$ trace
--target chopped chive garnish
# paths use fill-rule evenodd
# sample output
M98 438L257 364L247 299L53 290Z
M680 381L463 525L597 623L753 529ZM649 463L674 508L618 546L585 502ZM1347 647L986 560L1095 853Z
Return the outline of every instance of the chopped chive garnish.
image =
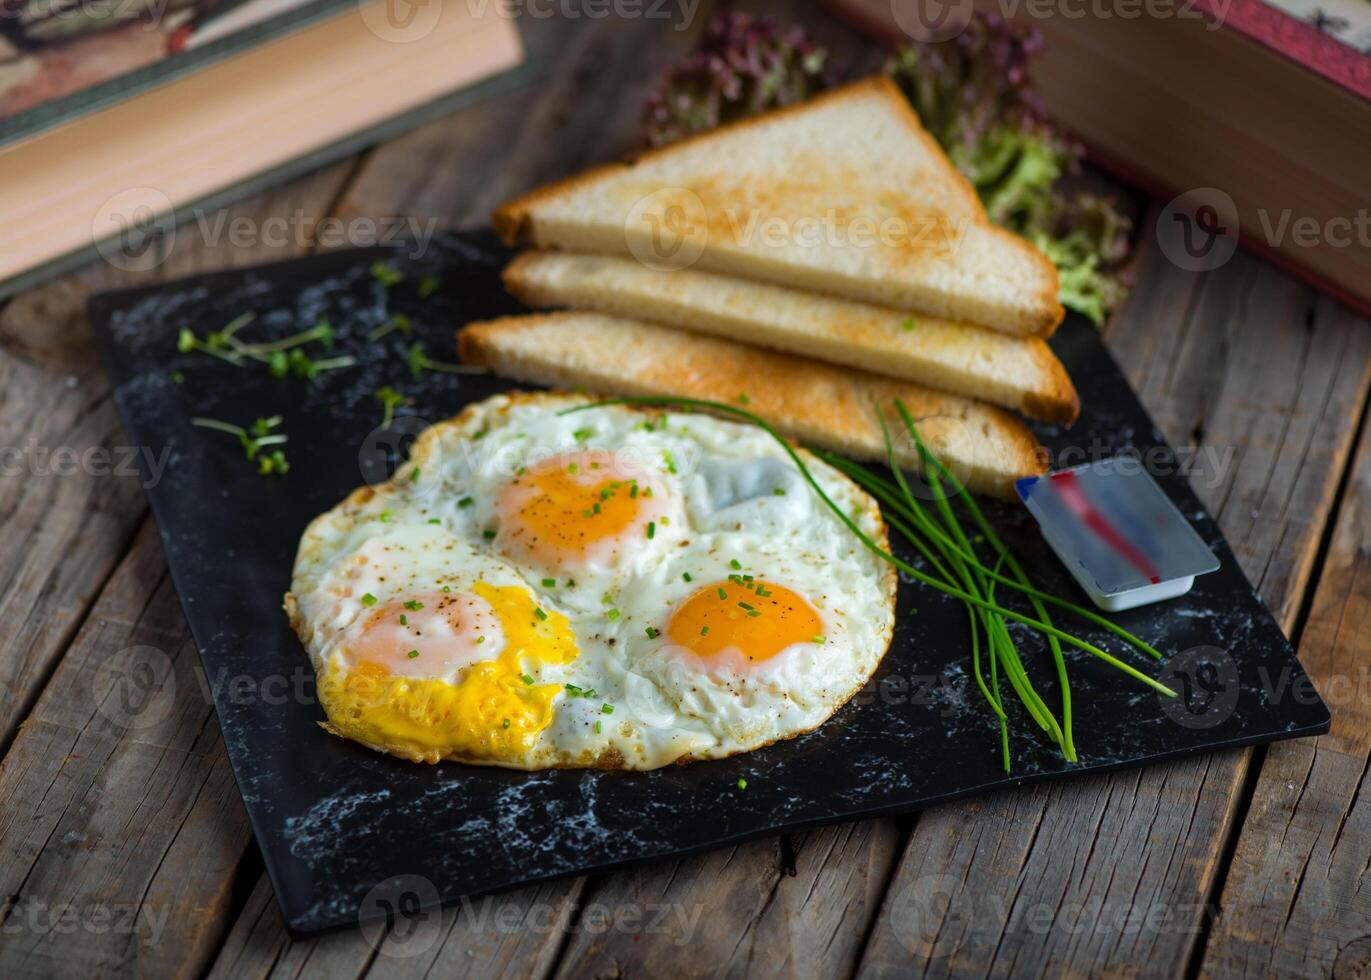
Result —
M612 608L606 612L606 618L611 621L619 619L620 613L616 608Z
M659 631L653 626L650 625L645 628L645 632L648 638L655 639L659 635Z
M682 572L682 578L684 582L688 583L692 581L692 575L688 572Z
M477 637L476 642L477 646L485 643L486 637L483 635Z
M745 778L739 778L736 784L737 788L741 791L746 789L748 784Z
M400 614L399 621L402 626L408 626L408 621L407 616L404 614Z
M729 566L735 570L741 570L742 566L740 562L736 559L732 559Z
M423 608L423 603L417 600L409 600L404 603L404 607L409 610L419 610Z
M902 329L907 332L914 330L916 325L914 320L911 318L907 318L902 323Z
M416 649L412 649L407 653L407 657L411 659L417 658L419 655L419 651Z
M463 508L470 506L474 503L474 499L470 496L464 496L457 501L457 506Z
M717 593L720 600L727 600L727 595L726 590L722 587L717 587Z
M523 674L521 677L522 682L526 685L531 685L535 682L531 675Z
M602 725L601 721L597 720L594 726L594 730L597 735L602 733Z
M536 618L541 621L547 620L547 615L544 610L540 608L535 608L534 613Z
M663 449L661 455L669 473L676 474L677 470L674 459L670 451Z
M503 720L503 728L508 729L511 724L510 719L507 718Z
M431 525L437 525L442 523L440 518L430 518L427 523Z
M812 638L812 642L816 644L824 644L826 641L824 635L816 635Z
M773 496L785 496L787 492L784 487L776 487L773 491Z
M578 442L586 442L593 434L593 430L590 428L579 428L572 433L574 439Z
M368 592L361 597L361 601L364 606L374 606L378 600L374 595Z
M552 578L543 578L542 583L543 587L548 588L554 588L556 585L556 580Z
M487 540L491 540L496 537L497 533L494 529L487 529L482 532L483 538Z
M703 626L700 631L700 635L704 636L708 635L709 631L709 626Z
M390 522L393 517L393 512L388 509L384 509L379 514L379 520L383 522Z
M610 704L607 703L602 705L601 709L601 713L607 715L611 715L614 711L614 707Z
M647 530L646 535L648 539L653 539L655 536L655 529L656 527L655 522L650 521L647 526Z

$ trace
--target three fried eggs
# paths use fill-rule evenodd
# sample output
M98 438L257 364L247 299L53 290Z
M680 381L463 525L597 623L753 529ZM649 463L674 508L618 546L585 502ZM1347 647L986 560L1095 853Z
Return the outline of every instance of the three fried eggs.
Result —
M725 757L815 728L863 686L880 661L892 634L895 576L819 500L782 448L759 429L710 417L607 406L563 414L588 398L553 394L497 395L422 433L405 464L387 484L363 488L311 523L300 542L286 612L312 660L329 731L413 761L455 760L528 769L567 766L650 769L678 760ZM811 458L806 464L827 494L873 538L885 541L876 502L838 472Z

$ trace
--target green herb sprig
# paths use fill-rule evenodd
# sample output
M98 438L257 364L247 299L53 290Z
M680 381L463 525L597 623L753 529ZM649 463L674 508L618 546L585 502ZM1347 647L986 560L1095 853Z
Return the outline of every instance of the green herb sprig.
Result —
M410 370L414 377L420 377L425 370L431 370L456 374L478 374L485 373L485 369L476 366L437 361L427 356L421 343L415 343L409 349L407 356L407 362Z
M289 471L289 464L283 452L279 449L263 452L263 448L283 444L288 441L287 435L273 431L284 421L280 415L267 418L258 418L247 428L211 418L195 417L190 420L192 425L223 432L236 436L243 447L246 459L257 463L259 475L282 475Z

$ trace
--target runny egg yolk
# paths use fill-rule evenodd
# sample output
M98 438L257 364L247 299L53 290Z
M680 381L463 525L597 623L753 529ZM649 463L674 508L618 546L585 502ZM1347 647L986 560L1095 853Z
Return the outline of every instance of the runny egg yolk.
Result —
M672 643L687 648L703 659L734 649L751 663L767 661L792 645L822 642L823 620L806 599L785 586L770 581L759 581L743 584L731 580L709 584L699 589L677 607L670 618L666 633Z
M563 685L537 683L529 672L541 664L565 664L580 653L568 621L561 613L540 608L526 588L477 582L470 595L462 594L442 611L420 621L439 634L438 618L452 627L450 637L415 637L413 646L398 655L390 617L399 615L389 606L369 617L358 638L320 679L319 695L332 731L414 761L436 762L447 757L514 762L526 757L553 717L553 702ZM426 656L450 665L467 659L456 679L434 677L421 662ZM488 640L472 645L488 659L474 659L464 640L482 636ZM409 601L427 606L433 596ZM489 633L474 632L489 626L495 628Z
M611 565L647 546L669 509L665 485L637 462L607 450L589 450L551 456L512 479L502 490L497 506L500 523L498 544L547 568L580 567L590 564Z

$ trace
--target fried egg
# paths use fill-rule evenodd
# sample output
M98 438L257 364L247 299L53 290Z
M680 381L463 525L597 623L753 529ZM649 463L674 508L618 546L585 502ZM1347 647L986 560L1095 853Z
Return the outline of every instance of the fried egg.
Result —
M327 731L414 762L449 760L531 769L562 766L650 769L676 761L726 757L814 729L863 686L883 657L893 629L895 574L827 509L780 446L757 428L708 416L604 406L569 412L591 400L566 394L496 395L425 431L391 481L362 489L310 524L301 541L286 609L315 669ZM873 538L884 543L885 530L876 503L838 471L808 456L805 463L828 495Z

